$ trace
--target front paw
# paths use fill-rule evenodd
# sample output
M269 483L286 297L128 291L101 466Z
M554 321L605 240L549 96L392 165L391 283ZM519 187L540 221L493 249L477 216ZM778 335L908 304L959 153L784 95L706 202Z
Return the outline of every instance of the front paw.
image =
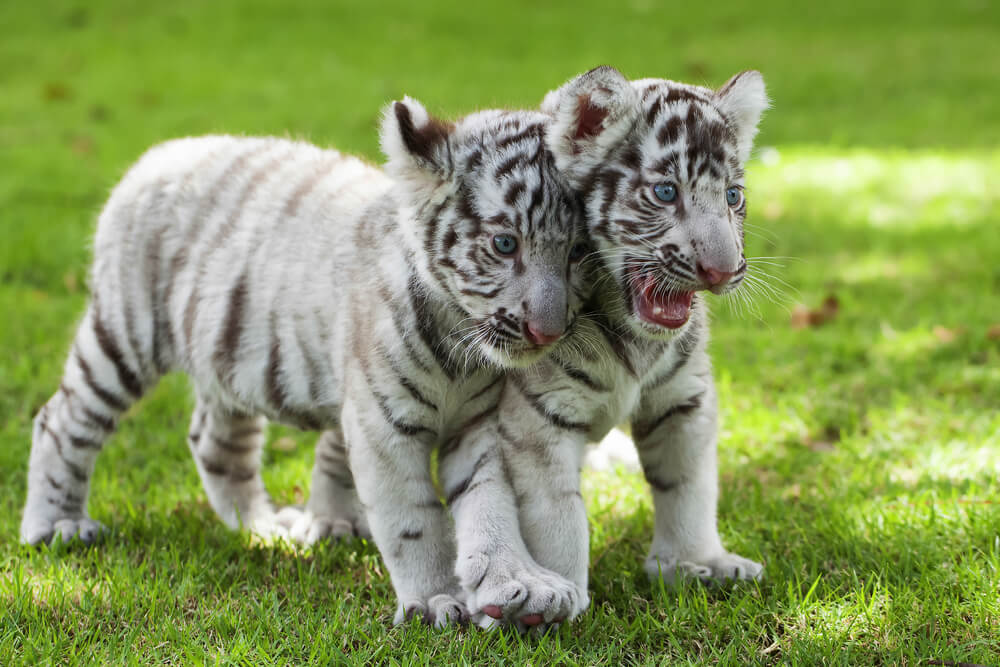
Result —
M453 624L465 625L470 617L468 609L458 598L448 594L437 594L426 600L418 599L401 600L397 609L394 619L394 626L415 618L420 618L424 624L432 626L437 629L441 629Z
M679 579L694 579L713 584L745 580L760 580L763 576L763 565L735 554L724 552L711 557L691 559L670 560L653 554L647 557L644 568L648 576L652 579L662 578L665 584L672 585Z
M587 592L565 578L536 564L528 556L522 559L506 554L490 555L482 551L469 555L460 557L456 573L463 588L468 593L469 607L480 620L479 624L485 628L511 623L518 625L519 629L544 626L572 619L585 610L589 603Z
M316 514L309 510L291 506L280 509L276 516L276 520L286 531L291 540L304 545L310 546L322 540L330 539L335 540L343 538L358 537L370 539L370 532L364 517L340 516L332 516Z
M43 543L51 543L58 539L65 543L78 539L84 544L89 545L98 542L107 532L107 528L99 522L86 516L68 517L48 517L44 515L35 515L27 510L21 526L21 542L32 546Z

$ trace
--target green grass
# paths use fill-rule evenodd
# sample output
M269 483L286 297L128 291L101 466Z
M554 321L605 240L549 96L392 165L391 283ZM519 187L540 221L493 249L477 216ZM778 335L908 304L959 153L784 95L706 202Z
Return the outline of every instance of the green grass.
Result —
M454 9L443 3L206 3L183 0L165 5L105 0L90 3L4 2L0 7L0 324L0 663L268 663L657 663L926 664L932 660L1000 665L1000 334L1000 125L999 9L991 2L826 3L820 11L791 0L763 0L746 9L710 3L507 2L502 7ZM119 175L148 145L172 136L218 131L291 134L376 157L375 119L382 103L409 92L445 115L493 105L528 106L569 76L606 61L634 76L665 76L716 85L747 66L763 70L775 105L764 121L758 160L750 166L751 255L786 258L764 265L778 298L755 294L752 306L716 304L713 348L723 413L721 529L731 549L768 562L765 582L726 591L689 586L673 592L647 583L639 566L652 532L651 502L637 476L587 473L584 486L592 523L591 610L555 635L539 639L467 629L437 633L418 625L390 628L393 596L375 548L365 544L323 545L309 552L256 544L221 527L208 506L183 442L192 403L185 378L171 375L125 421L98 462L89 510L115 530L102 548L26 549L16 543L33 415L56 387L67 347L82 309L94 216ZM300 501L308 491L313 435L274 428L297 446L266 451L266 481L281 502ZM792 328L789 311L798 303L814 309L831 294L840 304L834 319L819 327Z

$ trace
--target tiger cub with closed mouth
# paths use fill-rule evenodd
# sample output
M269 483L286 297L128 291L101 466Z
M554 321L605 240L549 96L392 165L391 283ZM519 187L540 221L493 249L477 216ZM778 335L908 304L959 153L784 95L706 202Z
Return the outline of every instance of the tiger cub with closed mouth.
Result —
M467 617L463 593L456 577L453 527L431 481L430 449L453 442L494 412L503 388L502 369L525 366L540 358L573 322L585 296L586 279L578 264L586 249L579 207L564 185L544 138L550 119L539 112L484 111L450 124L431 117L417 101L407 98L386 109L381 132L386 171L337 152L287 140L216 136L169 141L148 151L115 188L98 221L90 302L72 346L59 389L35 417L21 538L27 544L75 537L92 543L103 530L86 512L89 483L97 455L122 414L172 368L191 376L198 398L187 440L209 500L226 525L308 541L343 532L370 533L382 553L398 597L397 622L416 613L439 625ZM305 510L275 510L259 473L265 418L325 432L317 452L311 497ZM558 582L559 594L576 605L572 584ZM441 483L450 488L457 481L444 470Z

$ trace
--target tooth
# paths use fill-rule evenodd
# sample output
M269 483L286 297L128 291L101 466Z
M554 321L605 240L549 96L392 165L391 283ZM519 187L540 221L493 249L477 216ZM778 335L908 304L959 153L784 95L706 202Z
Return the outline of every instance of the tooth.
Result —
M658 316L663 314L663 310L660 306L655 306L653 310L653 314Z

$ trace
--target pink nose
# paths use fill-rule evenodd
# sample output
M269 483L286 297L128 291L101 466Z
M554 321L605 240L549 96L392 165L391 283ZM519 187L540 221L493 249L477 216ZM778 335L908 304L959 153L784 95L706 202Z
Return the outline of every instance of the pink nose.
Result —
M729 281L733 276L735 272L728 272L709 267L705 267L699 264L697 267L698 273L700 278L707 283L709 287L717 287Z
M554 342L560 338L562 334L547 334L538 329L536 325L530 322L525 322L524 329L524 335L527 340L537 345L544 345Z

